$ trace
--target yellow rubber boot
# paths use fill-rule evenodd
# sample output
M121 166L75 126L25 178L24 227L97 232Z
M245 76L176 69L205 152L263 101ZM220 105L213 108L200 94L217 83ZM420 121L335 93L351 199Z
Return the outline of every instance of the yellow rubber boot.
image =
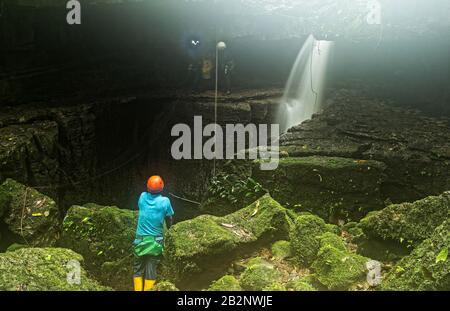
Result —
M134 280L134 291L143 291L143 277L134 277L133 282Z
M145 280L144 285L144 291L150 291L154 286L156 281L154 280Z

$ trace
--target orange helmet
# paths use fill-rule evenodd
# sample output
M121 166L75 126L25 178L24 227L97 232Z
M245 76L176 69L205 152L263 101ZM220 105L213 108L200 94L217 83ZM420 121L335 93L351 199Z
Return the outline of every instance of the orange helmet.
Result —
M159 176L152 176L148 179L147 184L147 188L150 193L157 193L162 192L162 191L164 187L164 183L161 177Z

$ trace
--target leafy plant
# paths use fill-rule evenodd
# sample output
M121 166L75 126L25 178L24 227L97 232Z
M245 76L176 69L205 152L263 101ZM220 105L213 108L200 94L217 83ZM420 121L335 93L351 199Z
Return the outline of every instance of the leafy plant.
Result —
M253 201L262 195L266 192L260 183L259 183L250 177L243 179L235 175L231 174L219 174L212 179L210 186L208 190L209 194L213 197L219 199L225 200L233 204L235 204L241 201L250 202L248 201Z

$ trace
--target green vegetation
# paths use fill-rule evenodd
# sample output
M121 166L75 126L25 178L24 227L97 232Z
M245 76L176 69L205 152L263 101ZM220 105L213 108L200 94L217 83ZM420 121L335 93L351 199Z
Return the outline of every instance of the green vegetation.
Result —
M83 291L100 290L109 290L109 288L102 286L95 281L89 278L82 266L80 269L80 280L79 284L68 282L67 276L71 271L71 267L67 265L71 260L75 260L83 265L83 260L82 256L68 249L56 248L24 248L12 252L0 253L0 290L19 291L74 291L79 290Z
M279 259L285 259L291 257L291 246L289 241L281 240L282 241L278 241L273 244L272 243L271 251L274 257L278 258Z
M241 285L243 289L251 291L259 291L275 285L275 284L279 284L281 277L280 273L272 266L264 265L260 265L256 264L249 267L242 273L240 280Z
M239 282L234 276L230 275L225 275L211 284L208 290L211 291L241 291L242 289L239 283Z
M250 252L253 247L288 237L291 221L287 214L285 209L269 196L265 195L250 205L236 212L223 217L218 217L207 215L203 215L196 218L178 223L169 229L166 235L166 251L164 255L163 270L165 277L178 285L180 283L186 286L196 286L192 280L201 281L197 276L208 270L213 275L219 275L236 256L245 252Z
M60 245L74 250L85 258L87 265L87 269L103 283L116 289L122 289L126 290L132 287L130 277L133 257L132 256L132 243L134 239L137 217L137 212L116 208L118 207L102 206L94 204L87 204L84 206L72 206L68 211L63 223L63 227Z
M319 237L328 230L322 218L312 215L300 215L295 221L293 229L290 234L291 246L293 254L302 266L309 266L314 260L320 247Z
M315 277L326 287L331 290L343 290L347 289L352 285L358 282L364 281L367 274L366 264L370 259L338 249L330 245L326 245L320 249L316 260L311 267L314 272Z
M450 191L438 196L431 196L417 201L413 203L408 203L394 204L387 207L380 211L370 213L369 215L360 221L360 226L369 237L374 238L379 238L385 240L390 240L409 246L415 246L425 239L431 236L435 228L441 224L443 220L447 219L450 215Z
M32 188L30 188L11 179L7 179L0 187L0 217L2 213L9 231L21 237L22 239L21 243L25 243L34 246L52 246L55 244L59 230L59 212L56 204L54 200Z
M435 229L431 236L416 247L409 256L405 257L396 264L384 277L381 287L384 290L422 291L439 290L450 290L450 261L448 257L448 250L450 246L450 221L447 220Z

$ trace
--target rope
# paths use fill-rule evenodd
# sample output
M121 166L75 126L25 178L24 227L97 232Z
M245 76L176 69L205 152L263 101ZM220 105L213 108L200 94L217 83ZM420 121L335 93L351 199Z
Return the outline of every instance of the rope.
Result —
M201 205L201 203L196 201L191 200L186 198L181 197L169 192L169 196L170 195L175 198L180 200L188 202L193 204L200 205Z

